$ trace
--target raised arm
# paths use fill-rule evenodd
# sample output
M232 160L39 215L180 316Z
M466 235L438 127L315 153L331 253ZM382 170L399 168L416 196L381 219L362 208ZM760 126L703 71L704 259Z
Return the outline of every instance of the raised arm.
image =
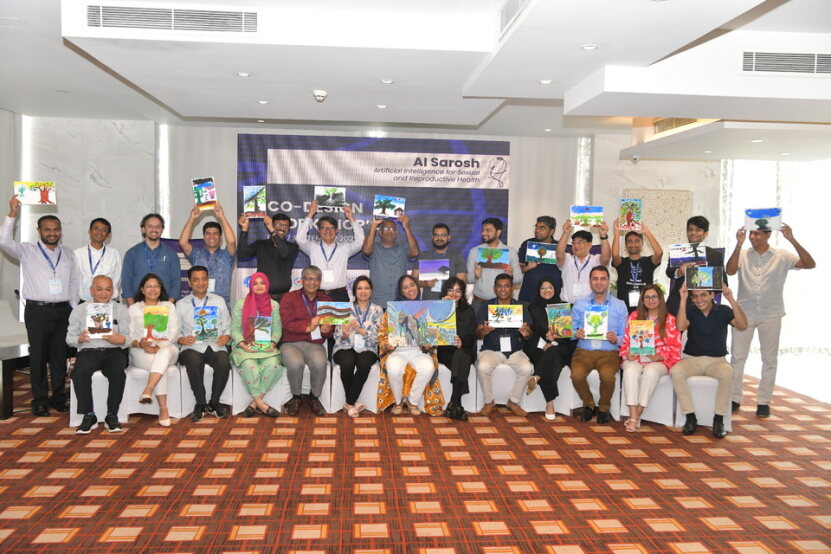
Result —
M617 268L622 262L622 258L620 254L622 248L620 244L620 236L619 219L615 219L613 222L613 231L611 245L612 265Z
M9 201L10 208L8 215L0 229L0 247L7 253L14 258L19 260L22 254L20 244L14 241L13 234L15 223L19 213L21 203L16 194Z
M226 241L226 249L231 256L235 255L237 251L237 242L235 230L232 227L225 216L224 211L220 203L218 201L214 208L215 215L220 221Z
M736 233L737 243L735 248L727 262L725 268L725 270L728 275L735 275L740 268L739 261L742 247L745 241L747 232L742 226Z
M611 248L608 239L608 226L605 221L600 224L600 241L601 249L600 260L600 264L604 266L608 265L611 258Z
M351 206L347 205L343 207L343 213L350 222L353 230L353 241L349 245L349 255L350 257L356 254L362 250L365 239L365 233L362 225L359 224L354 216Z
M562 270L566 257L566 251L569 235L572 229L572 225L570 219L563 224L561 239L558 242L555 252L558 267Z
M190 213L180 234L179 244L183 252L186 256L190 256L192 249L190 242L192 234L193 227L197 218L198 218L201 212L198 207L194 206Z
M793 236L792 230L790 226L784 223L781 225L781 231L783 235L794 247L800 259L796 262L796 267L800 269L812 269L816 267L816 264L813 258L796 240Z
M380 220L373 218L371 221L370 230L366 233L361 251L364 256L368 257L372 254L374 247L374 243L378 226L380 224Z
M727 299L733 309L734 317L730 324L736 329L741 331L746 329L748 326L747 318L740 305L735 299L730 289L724 284L722 291L723 297Z
M684 283L679 290L680 302L676 318L676 326L680 333L681 332L685 331L689 325L686 312L687 308L688 290Z
M404 230L408 245L408 258L414 258L418 256L420 251L416 240L410 228L410 218L406 213L402 213L399 218L400 221Z
M654 235L644 222L642 224L641 229L643 234L647 239L653 251L651 258L654 265L658 265L662 262L663 252L662 248Z

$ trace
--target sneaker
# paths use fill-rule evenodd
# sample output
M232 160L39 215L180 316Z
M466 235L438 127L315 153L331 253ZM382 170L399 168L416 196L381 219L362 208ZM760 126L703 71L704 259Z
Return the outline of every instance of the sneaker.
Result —
M769 418L770 416L770 409L769 405L763 405L759 404L761 405L757 405L756 416L760 418Z
M196 404L190 418L192 422L196 422L202 420L206 411L208 411L208 406L204 404Z
M222 404L218 403L209 407L209 411L213 412L216 418L222 419L227 418L229 414L228 408Z
M95 414L88 414L83 417L82 423L76 429L76 434L89 434L93 428L97 427L98 420Z
M112 433L124 431L120 423L116 414L107 414L104 424L108 431Z

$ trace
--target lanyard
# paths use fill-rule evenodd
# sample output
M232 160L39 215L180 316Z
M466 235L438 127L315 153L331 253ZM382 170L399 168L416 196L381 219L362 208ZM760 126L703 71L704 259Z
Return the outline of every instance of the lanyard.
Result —
M202 304L203 309L206 306L209 299L207 293ZM197 308L194 298L196 297L192 297L191 300L194 310Z
M218 259L220 249L219 248L212 254L207 248L205 249L206 255L206 264L210 271L209 275L216 275L216 263Z
M323 246L323 242L322 241L318 244L320 244L320 248L325 260L328 264L334 255L337 250L338 246L338 244L336 241L333 248L328 256L327 256Z
M62 249L58 249L58 257L57 261L54 265L52 261L43 248L39 240L37 244L41 253L46 260L50 266L53 272L53 277L56 273L56 270L60 263L62 255Z
M161 254L161 244L157 249L156 256L151 259L150 254L150 250L145 241L144 246L145 256L148 269L152 271L158 260Z
M357 316L358 322L362 328L368 316L370 310L370 306L368 306L366 311L362 314L359 306L357 302L355 302L354 305L355 312Z
M582 272L586 268L588 264L591 260L591 254L589 254L589 255L584 263L582 267L578 268L577 260L576 256L573 256L573 261L575 268L577 271L577 281L579 282Z
M308 301L306 296L304 292L301 292L301 296L304 302L304 304L310 317L310 318L314 318L317 311L317 300L314 301L312 305L313 305L315 314L313 313L311 309Z
M87 247L89 264L91 275L94 276L96 275L96 272L102 261L106 252L106 246L103 246L101 256L96 264L93 266L92 260L91 249L89 245Z

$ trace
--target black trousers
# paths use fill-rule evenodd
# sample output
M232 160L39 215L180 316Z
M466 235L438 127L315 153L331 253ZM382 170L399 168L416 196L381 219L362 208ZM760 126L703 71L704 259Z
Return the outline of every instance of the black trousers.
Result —
M534 375L540 377L538 384L542 392L546 402L553 401L559 394L557 383L562 370L565 364L561 351L556 347L552 346L546 350L535 348L533 353L529 356L534 364Z
M27 301L24 312L24 319L29 343L30 377L32 393L32 406L46 406L61 407L66 405L65 385L67 369L67 352L66 337L69 317L71 310L69 303L59 307L37 306ZM51 402L49 398L49 385L47 375L47 363L50 371L52 389Z
M204 382L205 363L213 367L213 376L210 403L215 405L219 403L219 399L227 384L230 374L231 366L228 352L224 347L215 352L211 347L207 347L204 354L192 349L182 350L177 361L185 366L189 382L197 404L202 405L207 404Z
M346 403L352 405L357 402L372 366L379 359L376 353L369 351L357 352L353 349L342 349L334 353L334 362L340 366L340 375L346 394Z
M473 359L470 353L463 349L452 346L437 346L437 356L439 363L445 365L451 372L451 377L452 391L450 401L460 404L462 396L470 392L468 382L471 366Z
M71 380L77 402L77 413L82 414L92 413L94 411L92 390L92 377L95 372L100 370L108 380L107 414L117 414L123 396L126 380L125 370L128 365L128 350L117 347L94 351L84 350L78 350Z

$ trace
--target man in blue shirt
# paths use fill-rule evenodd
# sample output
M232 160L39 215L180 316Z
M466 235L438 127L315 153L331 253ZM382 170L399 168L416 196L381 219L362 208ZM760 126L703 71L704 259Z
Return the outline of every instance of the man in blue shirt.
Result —
M122 271L122 295L128 306L136 302L133 297L137 292L140 280L148 273L155 273L163 279L165 290L170 294L169 302L176 302L181 294L181 282L180 265L178 255L173 249L161 242L161 236L165 224L162 216L155 213L144 215L141 222L141 228L143 241L132 247L125 254Z
M576 300L573 307L575 336L578 340L577 348L572 358L571 371L573 385L583 402L583 407L580 416L582 421L589 422L596 413L598 423L605 424L611 420L610 408L617 374L620 364L619 348L625 329L628 313L625 303L609 294L610 278L608 269L601 265L592 268L589 276L590 294ZM600 377L600 399L596 406L586 378L593 369L597 370ZM602 329L604 318L606 322L606 331L601 338L590 338L594 331ZM588 332L584 327L588 324L590 328Z
M208 292L221 296L225 300L226 306L231 307L230 301L232 270L237 247L234 230L230 225L225 216L221 206L218 202L213 208L216 218L222 223L212 222L207 222L202 226L204 247L193 247L190 241L195 220L204 212L197 207L193 208L179 238L179 245L193 266L203 266L207 268L209 277ZM223 231L226 237L226 249L221 248Z

